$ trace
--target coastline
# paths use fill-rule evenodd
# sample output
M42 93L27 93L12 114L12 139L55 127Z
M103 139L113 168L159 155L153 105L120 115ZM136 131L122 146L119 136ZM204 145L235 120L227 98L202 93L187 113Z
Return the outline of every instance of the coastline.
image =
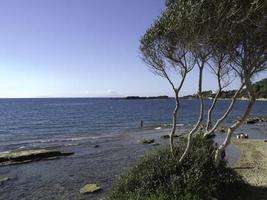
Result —
M72 155L62 159L46 160L17 165L4 166L0 167L0 199L10 199L15 200L23 198L28 199L40 199L44 200L57 199L86 199L97 200L103 197L110 187L115 177L119 175L129 167L137 159L145 154L165 145L168 145L168 140L160 137L169 133L171 129L167 128L156 129L157 127L146 129L127 130L124 132L103 137L90 138L73 142L78 145L59 146L54 148L61 151L76 152ZM96 193L85 195L79 192L81 188L90 183L94 183L100 186L102 190ZM160 145L144 144L140 144L138 140L148 140L153 138L156 143L160 143ZM25 192L26 188L31 188L31 192ZM15 190L17 192L10 192Z
M149 152L168 144L170 140L160 137L170 133L170 127L163 125L152 127L138 128L98 137L81 137L82 140L76 140L79 138L68 138L67 145L61 146L55 146L55 148L64 151L75 152L75 154L64 159L50 160L29 163L24 165L12 166L5 166L0 169L0 177L3 177L5 182L2 183L0 190L0 199L20 199L23 195L28 199L36 198L46 200L53 198L58 199L88 199L97 200L104 196L109 189L115 177L119 175L139 157ZM245 125L238 131L248 133L251 137L260 139L266 136L263 133L266 128L265 123L259 122L260 123ZM79 190L88 183L95 183L101 186L102 190L100 192L86 195L79 194ZM231 145L227 150L226 154L235 162L241 158L237 146ZM157 145L147 144L141 144L137 141L148 140L153 139ZM181 133L186 131L189 125L181 124L178 131ZM31 193L25 193L25 188L20 185L24 185L32 189ZM220 142L224 139L224 134L218 134L217 140ZM239 142L248 142L252 140L240 140ZM11 193L11 191L15 189L17 193ZM257 140L266 145L262 140ZM50 193L49 197L44 195ZM248 148L244 146L244 151ZM241 167L246 166L241 163Z
M240 150L241 156L240 154L240 159L235 163L234 168L250 185L260 187L267 187L267 143L262 140L253 139L239 140L235 140L237 139L233 140L233 144Z
M199 98L193 97L181 97L181 99L192 100L198 99ZM266 102L267 100L267 98L257 98L256 101L261 101ZM244 98L237 98L237 100L242 101L247 101L250 99L246 98L242 97ZM232 98L218 98L218 100L232 100ZM212 100L214 98L203 98L206 99Z

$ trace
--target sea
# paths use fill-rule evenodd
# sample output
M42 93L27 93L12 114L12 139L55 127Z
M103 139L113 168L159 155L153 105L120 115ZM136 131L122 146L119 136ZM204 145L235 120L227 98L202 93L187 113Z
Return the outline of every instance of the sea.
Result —
M39 161L20 165L0 166L0 179L7 177L8 181L0 182L0 200L23 200L38 199L42 200L75 199L99 199L107 192L114 179L126 169L136 159L145 153L157 148L150 145L140 145L137 141L141 139L155 139L161 146L165 145L160 136L169 132L172 120L172 114L175 104L174 99L145 99L135 100L120 98L35 98L31 99L0 99L0 153L40 148L56 149L74 153L74 155L55 160ZM184 133L193 126L197 120L199 109L199 103L197 99L182 99L177 121L178 133ZM249 134L251 138L262 139L266 137L267 127L266 123L261 123L254 125L244 125L237 132L244 132ZM244 111L247 101L238 100L229 116L224 122L224 126L228 125L240 117ZM102 189L99 193L88 195L81 195L78 190L88 183L98 183ZM251 116L267 116L267 101L257 101L253 108ZM219 100L212 118L214 120L218 119L230 104L230 100ZM205 111L211 104L211 100L205 100ZM139 127L142 119L143 127Z

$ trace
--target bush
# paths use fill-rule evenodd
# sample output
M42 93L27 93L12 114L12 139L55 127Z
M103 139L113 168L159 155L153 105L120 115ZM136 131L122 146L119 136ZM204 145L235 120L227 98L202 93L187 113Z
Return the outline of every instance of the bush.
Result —
M115 180L110 190L104 200L208 200L214 198L225 200L233 199L238 200L239 198L236 194L237 188L240 192L240 186L244 184L241 178L231 169L226 167L226 163L223 161L217 169L213 163L215 150L212 140L203 139L199 136L197 136L192 140L193 144L191 149L187 156L182 163L178 162L187 142L183 140L178 143L175 148L174 156L170 153L169 148L164 148L145 155L141 158L122 175Z

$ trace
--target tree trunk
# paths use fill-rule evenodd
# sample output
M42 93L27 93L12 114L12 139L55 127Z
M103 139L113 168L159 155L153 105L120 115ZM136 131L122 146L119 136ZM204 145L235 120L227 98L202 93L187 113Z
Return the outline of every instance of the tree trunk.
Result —
M204 134L204 138L205 138L210 135L213 134L218 127L224 120L229 114L231 111L234 105L239 94L243 88L244 86L244 84L242 84L238 90L236 92L232 98L232 100L227 110L222 117L218 119L214 126L209 131Z
M187 144L186 148L184 152L179 160L179 162L182 162L185 157L188 153L190 149L191 145L192 139L193 134L197 131L203 119L204 104L202 94L202 80L203 74L204 62L203 62L201 67L198 69L200 69L199 74L199 85L198 94L200 102L200 106L199 117L197 122L191 131L189 132L188 137Z
M216 76L217 74L218 90L215 97L214 98L211 106L208 111L207 119L206 128L206 132L208 132L212 127L212 118L211 120L212 113L214 109L217 102L218 98L221 93L222 89L221 82L221 65L219 64L218 70Z
M251 111L253 106L255 102L255 95L250 80L246 80L246 86L248 91L249 97L249 101L246 109L242 117L236 122L231 126L228 129L226 137L224 141L219 147L216 151L215 156L215 164L218 168L220 162L222 158L222 152L224 152L227 146L231 143L231 139L234 132L237 129L242 125L248 116Z
M192 139L193 134L197 131L203 119L203 114L204 104L202 96L200 99L201 103L200 104L200 115L198 121L194 127L190 132L188 135L188 139L186 148L183 154L179 160L179 162L182 162L185 157L188 153L190 149L191 145Z
M221 92L221 88L219 88L218 92L217 92L215 97L214 98L211 106L209 110L208 109L207 121L206 128L206 132L208 132L212 126L212 117L211 119L212 113L213 111L217 102L219 96Z
M184 83L187 72L186 73L182 75L182 79L178 88L179 89L175 89L174 84L170 81L169 77L168 79L171 84L172 84L174 92L175 92L175 98L176 104L175 108L173 112L173 125L172 129L170 133L170 150L172 154L174 151L174 135L176 131L177 123L177 114L180 106L179 97L179 93Z
M173 154L174 151L174 135L176 130L177 124L176 126L177 120L177 111L178 113L180 103L179 102L178 91L175 91L175 98L176 104L175 108L173 112L173 124L172 129L170 133L170 149Z

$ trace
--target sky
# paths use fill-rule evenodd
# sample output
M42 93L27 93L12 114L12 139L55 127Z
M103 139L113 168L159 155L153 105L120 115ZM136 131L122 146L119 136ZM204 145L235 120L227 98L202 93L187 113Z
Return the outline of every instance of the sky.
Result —
M0 98L59 97L119 97L132 95L147 96L166 95L173 96L171 88L166 80L153 74L143 62L139 50L139 40L148 28L164 9L164 0L0 0ZM193 72L186 80L182 95L195 93L197 86L196 82L197 72ZM210 74L205 77L204 89L215 89L216 82Z

